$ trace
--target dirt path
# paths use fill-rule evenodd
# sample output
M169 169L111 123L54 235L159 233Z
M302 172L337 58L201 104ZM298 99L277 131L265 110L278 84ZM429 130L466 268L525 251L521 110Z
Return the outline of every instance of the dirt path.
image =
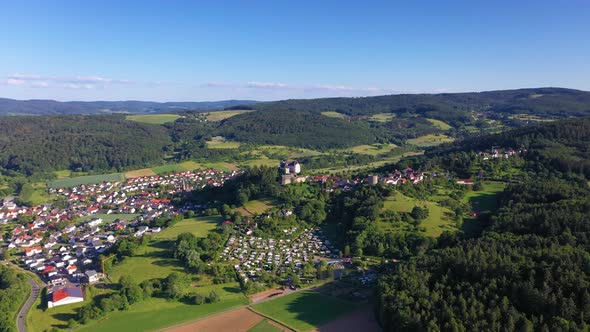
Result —
M236 309L232 310L215 315L190 323L164 330L167 332L184 332L207 331L246 332L260 322L264 320L264 317L257 314L244 307Z

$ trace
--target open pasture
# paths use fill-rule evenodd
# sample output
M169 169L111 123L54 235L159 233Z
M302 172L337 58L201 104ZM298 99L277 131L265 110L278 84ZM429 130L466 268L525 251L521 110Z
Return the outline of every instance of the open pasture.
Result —
M196 305L173 301L160 298L151 298L133 305L126 311L118 311L110 313L106 318L93 322L80 328L79 331L88 332L100 332L104 331L125 332L133 332L154 331L175 325L184 323L225 311L229 309L243 305L247 303L247 299L239 292L239 285L235 284L223 284L210 287L203 287L200 292L205 295L212 289L217 290L221 298L221 302L200 305Z
M252 306L254 310L277 321L288 327L298 331L310 331L323 325L354 310L357 306L353 303L334 297L325 295L312 291L302 291Z
M426 119L426 120L433 124L436 127L440 129L445 131L451 129L452 127L448 124L447 123L440 120L429 118Z
M180 221L172 226L165 229L159 233L155 234L153 239L160 240L175 240L179 234L186 233L191 233L198 237L206 237L209 231L215 229L218 224L222 221L221 217L217 216L208 216L206 217L189 218Z
M321 114L327 117L338 118L343 119L347 116L346 115L338 112L332 111L324 111L326 112L321 112Z
M221 121L234 116L240 114L251 112L253 112L253 110L229 110L227 111L217 111L206 113L205 116L208 121Z
M386 198L384 202L383 210L392 210L398 212L411 212L415 206L425 207L428 209L429 213L428 217L420 223L420 227L425 228L425 234L434 237L438 237L444 230L456 230L452 216L451 218L452 213L448 208L442 207L437 203L432 201L421 201L404 195L396 191L394 194Z
M379 113L369 116L368 119L369 121L380 122L387 122L391 120L396 117L396 114L392 113Z
M118 181L122 181L124 177L122 173L113 173L111 174L82 176L78 177L55 180L49 182L49 188L72 187L80 185L96 183Z
M370 145L361 145L352 147L347 149L343 149L343 151L348 151L359 154L378 155L390 152L399 147L394 144L372 144Z
M126 120L150 124L163 124L173 122L182 116L175 114L143 114L141 115L127 115Z
M428 135L406 140L408 143L420 147L426 147L439 145L444 143L448 143L454 141L454 138L441 134L430 134Z

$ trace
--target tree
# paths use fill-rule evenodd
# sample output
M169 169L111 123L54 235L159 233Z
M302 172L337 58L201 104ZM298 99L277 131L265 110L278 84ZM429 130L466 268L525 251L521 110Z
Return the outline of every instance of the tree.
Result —
M220 301L220 297L216 290L212 290L209 294L207 298L207 302L210 303L215 303Z
M417 221L419 222L427 218L429 214L429 212L428 208L424 207L415 206L412 210L411 212L411 216Z
M193 304L197 305L201 305L201 304L205 303L205 296L199 293L197 293L193 296L192 300Z

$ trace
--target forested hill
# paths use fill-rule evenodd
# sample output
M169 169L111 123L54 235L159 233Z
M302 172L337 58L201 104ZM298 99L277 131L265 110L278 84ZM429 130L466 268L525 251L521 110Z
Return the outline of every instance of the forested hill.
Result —
M19 100L0 98L0 115L38 115L61 114L94 114L115 113L119 112L144 114L145 113L156 113L173 112L191 110L195 111L218 110L237 105L246 105L254 103L254 101L246 100L230 100L207 102L167 102L163 103L143 101L101 101L83 102L79 101L61 102L53 100Z
M163 161L164 149L172 142L165 127L144 124L125 120L125 115L98 115L94 116L74 115L65 116L25 116L0 118L0 170L29 175L35 172L46 172L65 169L81 171L118 171L132 166L136 168Z
M547 167L553 168L561 172L582 174L590 180L590 117L586 117L546 123L539 125L510 130L499 134L472 137L461 142L437 147L427 151L423 158L435 163L442 163L455 170L469 169L468 160L466 156L469 152L488 151L493 147L520 148L527 149L528 158L541 162Z
M362 144L370 144L375 142L376 131L369 128L367 124L359 123L353 123L340 119L329 118L316 113L310 112L276 110L274 111L258 111L241 114L230 118L222 122L219 128L219 133L225 137L234 140L262 144L275 144L317 149L342 148Z
M544 117L590 116L590 92L570 89L556 88L535 88L527 89L492 91L474 93L412 94L405 94L356 98L345 98L297 99L255 104L249 107L260 110L296 110L316 112L324 112L333 111L352 116L362 116L380 113L394 113L398 114L413 113L445 121L458 120L468 116L469 111L487 111L492 113L523 114L532 114Z
M378 286L378 315L386 331L588 331L590 322L590 190L587 179L579 175L579 165L588 165L589 132L590 118L557 122L537 127L526 128L486 138L489 142L504 142L508 144L523 144L533 151L523 155L526 165L525 174L518 183L510 184L500 196L498 213L484 221L484 232L462 236L446 233L427 251L399 264L396 272L380 279ZM469 157L469 152L441 150L428 156L430 164L445 162L445 167L463 167L461 160ZM479 147L476 142L463 142L462 147ZM435 159L446 153L450 158Z

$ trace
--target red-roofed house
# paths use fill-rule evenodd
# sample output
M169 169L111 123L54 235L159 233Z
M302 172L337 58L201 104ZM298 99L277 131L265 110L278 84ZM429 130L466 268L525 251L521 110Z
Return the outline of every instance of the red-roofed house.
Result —
M57 306L76 303L84 301L83 292L81 288L77 287L69 287L67 288L60 289L56 291L49 295L48 304L48 308L52 308Z
M40 246L35 246L37 247L26 248L25 251L25 256L28 257L35 256L33 255L40 254L42 251L42 247Z

